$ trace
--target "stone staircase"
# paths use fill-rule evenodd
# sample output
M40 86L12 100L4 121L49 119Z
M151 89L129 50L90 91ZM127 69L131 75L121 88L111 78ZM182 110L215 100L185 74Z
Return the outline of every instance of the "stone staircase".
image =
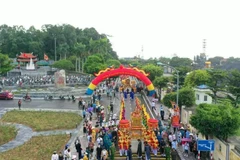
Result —
M125 155L121 156L120 157L119 150L118 152L117 150L115 155L114 160L126 160L126 156ZM153 156L155 155L151 154L151 160L165 160L166 158L166 157L159 155L159 152L157 156ZM142 160L140 159L139 159L136 153L132 153L132 159L135 160ZM145 160L145 154L144 151L142 156L144 157L144 160Z

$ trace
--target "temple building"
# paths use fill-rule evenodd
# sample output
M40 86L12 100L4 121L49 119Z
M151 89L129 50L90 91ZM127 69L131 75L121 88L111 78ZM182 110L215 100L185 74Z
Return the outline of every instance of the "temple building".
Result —
M24 53L20 52L22 53L17 57L17 61L20 65L21 62L25 64L30 63L31 58L33 60L31 61L35 64L37 61L37 56L34 56L33 53Z

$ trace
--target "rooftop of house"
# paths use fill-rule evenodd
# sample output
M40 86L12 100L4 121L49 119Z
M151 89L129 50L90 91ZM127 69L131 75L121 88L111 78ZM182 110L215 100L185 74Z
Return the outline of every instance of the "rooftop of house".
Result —
M198 89L209 89L209 86L203 84L196 87Z

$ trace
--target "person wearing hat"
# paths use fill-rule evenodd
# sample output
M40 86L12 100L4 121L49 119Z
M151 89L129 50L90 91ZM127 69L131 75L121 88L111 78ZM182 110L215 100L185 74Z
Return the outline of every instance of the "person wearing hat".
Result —
M83 160L88 160L88 156L87 158L88 153L86 151L83 158Z
M54 151L52 155L51 160L58 160L58 155L56 151Z
M105 148L104 146L103 149L101 153L101 158L102 160L106 160L108 157L108 152Z
M180 129L182 139L183 138L185 134L185 130L184 127L181 127Z
M63 156L62 152L59 152L58 156L58 160L64 160L64 156Z
M72 160L77 160L77 156L75 155L73 155L72 158Z
M82 151L81 144L79 139L78 136L75 142L75 147L78 154L79 159L78 157L79 160L82 156L82 152L81 154Z

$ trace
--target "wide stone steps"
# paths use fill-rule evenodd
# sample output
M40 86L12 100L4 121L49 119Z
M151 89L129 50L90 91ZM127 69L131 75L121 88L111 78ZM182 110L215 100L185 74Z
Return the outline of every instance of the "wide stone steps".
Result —
M159 152L157 156L153 156L155 155L151 154L151 160L163 160L167 159L163 156L159 155ZM126 156L125 155L121 156L120 157L119 151L116 151L116 153L114 159L117 160L126 160ZM140 160L138 157L136 153L132 153L132 156L133 160ZM145 157L145 153L143 152L142 156Z

